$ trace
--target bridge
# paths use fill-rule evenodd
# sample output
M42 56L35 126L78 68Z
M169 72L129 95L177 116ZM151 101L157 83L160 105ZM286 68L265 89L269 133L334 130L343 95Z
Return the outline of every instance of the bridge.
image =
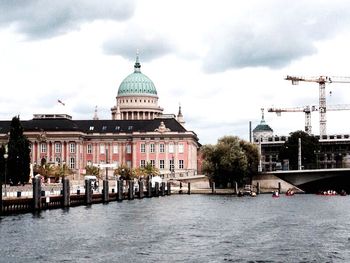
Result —
M302 170L296 170L278 171L266 172L261 175L272 175L277 177L288 183L301 189L307 193L316 193L321 190L322 191L331 189L339 192L344 189L348 193L350 193L350 168L336 168L334 169L324 169Z

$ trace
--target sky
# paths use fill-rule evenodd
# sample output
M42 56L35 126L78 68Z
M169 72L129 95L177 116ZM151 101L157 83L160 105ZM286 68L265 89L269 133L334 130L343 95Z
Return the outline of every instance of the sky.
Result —
M226 135L233 135L248 140L250 120L253 128L261 122L261 108L280 107L288 108L319 104L319 91L317 83L301 82L296 86L283 79L288 75L308 78L317 76L350 77L350 2L343 0L241 0L190 0L49 0L2 0L0 7L0 119L9 120L16 115L20 115L21 120L29 120L37 113L66 113L77 119L92 119L97 105L99 119L112 119L110 110L116 103L116 97L120 83L132 72L137 49L140 53L141 71L154 82L159 96L159 106L164 107L164 113L177 114L180 104L186 122L185 127L197 134L201 144L215 144L218 139ZM287 135L291 132L304 129L304 112L282 113L281 117L265 111L265 119L276 135ZM327 111L327 133L332 134L350 133L350 111ZM350 83L332 83L326 86L327 105L350 104ZM315 111L312 115L312 132L319 135L319 114ZM58 103L58 99L64 102L65 106Z

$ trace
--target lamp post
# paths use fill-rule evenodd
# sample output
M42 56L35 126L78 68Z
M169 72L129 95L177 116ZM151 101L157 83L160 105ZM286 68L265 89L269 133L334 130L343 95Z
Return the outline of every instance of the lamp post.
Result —
M5 183L4 194L6 198L7 195L7 191L6 187L7 183L7 161L8 155L7 150L3 156L5 160L5 170L4 175Z

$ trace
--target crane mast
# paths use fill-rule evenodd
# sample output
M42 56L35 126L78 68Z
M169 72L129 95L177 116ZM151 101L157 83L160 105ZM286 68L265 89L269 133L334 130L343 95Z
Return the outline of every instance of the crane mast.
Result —
M304 77L288 76L284 79L292 81L293 86L294 85L298 85L299 81L310 82L315 82L319 84L319 109L318 107L320 121L319 119L320 131L320 136L326 135L327 133L327 129L326 125L327 121L326 115L327 109L326 100L325 89L326 83L350 83L350 79L345 77L330 77L326 76L312 77L306 78Z

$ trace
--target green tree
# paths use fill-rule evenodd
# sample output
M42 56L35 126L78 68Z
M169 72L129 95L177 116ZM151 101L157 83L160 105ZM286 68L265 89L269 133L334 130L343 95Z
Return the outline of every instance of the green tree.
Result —
M30 170L30 152L29 143L28 139L24 136L23 132L23 128L20 122L19 117L13 117L10 127L10 136L8 144L8 161L7 165L8 173L7 180L13 182L13 184L18 184L19 182L24 183L28 182L29 178Z
M86 175L93 175L97 177L98 178L100 178L101 171L100 168L92 165L89 165L85 167L86 171Z
M115 176L119 176L123 179L125 180L129 180L134 178L134 176L131 169L127 166L123 164L122 165L118 167L118 168L114 170L114 174Z
M255 173L257 172L258 160L259 155L257 147L241 140L235 136L226 136L219 139L217 145L204 145L201 150L201 153L203 157L203 171L214 181L218 184L224 186L230 183L236 182L241 185Z
M5 160L4 156L6 149L5 151L5 146L3 145L1 145L0 150L0 170L1 182L4 182L5 174Z
M279 154L279 160L283 163L284 160L289 160L289 167L292 171L298 169L298 152L299 138L301 138L301 159L303 167L306 169L316 168L317 161L317 157L315 153L316 153L320 150L319 142L317 138L311 135L309 135L303 131L297 131L291 133L288 139L281 148Z

